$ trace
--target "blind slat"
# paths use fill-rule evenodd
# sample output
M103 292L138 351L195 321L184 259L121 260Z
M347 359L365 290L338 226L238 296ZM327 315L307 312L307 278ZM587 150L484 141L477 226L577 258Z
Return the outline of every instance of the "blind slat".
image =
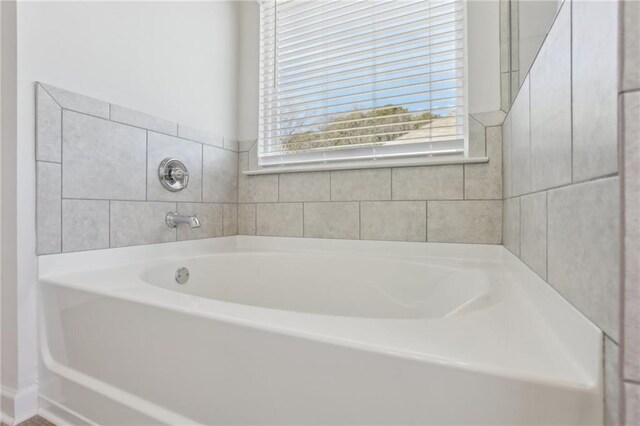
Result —
M357 35L348 35L342 38L338 38L334 40L323 40L307 43L300 43L300 47L289 49L280 48L278 53L279 63L283 63L290 58L296 59L300 57L308 57L310 53L317 52L318 48L337 50L343 50L357 46L369 46L374 43L385 42L391 39L395 39L412 34L428 34L434 31L429 31L429 27L422 18L418 17L411 21L402 21L398 24L382 29L372 28ZM449 29L449 22L436 25L438 28ZM273 45L266 45L265 49L272 49ZM408 30L402 31L407 28Z
M445 108L432 108L418 109L410 112L406 112L384 115L384 119L393 119L410 115L414 116L429 112L435 113L437 114L446 111L446 116L449 117L453 116L458 117L464 116L460 107L449 107ZM330 123L337 126L341 126L351 123L363 121L372 121L377 119L375 117L369 118L364 118L338 119L330 117L328 120L323 120L324 116L320 116L318 120L311 123L307 122L306 127L321 126ZM284 120L279 122L271 122L271 124L277 126L277 129L281 131L286 131L290 133L303 126L294 125L288 126L285 124L298 121L298 120L285 121ZM269 134L268 130L265 134Z
M449 59L424 63L418 61L416 65L401 67L401 65L405 65L409 60L403 60L392 63L379 65L374 69L370 67L365 67L358 70L345 71L337 73L332 73L332 78L330 83L336 83L350 81L363 78L393 75L407 71L421 69L435 69L429 75L445 72L451 69L462 69L454 67L458 59L449 60ZM276 91L279 93L284 93L304 88L315 87L319 87L315 77L309 77L290 82L288 85L280 84ZM269 73L272 77L269 81L262 79L261 83L265 85L273 80L273 74ZM291 87L302 83L310 83L305 86L299 87Z
M372 77L359 78L359 80L370 80L363 83L353 84L349 86L327 87L326 90L318 90L310 92L306 92L311 87L318 87L316 86L307 86L302 89L292 89L288 91L274 91L264 95L260 95L262 99L265 96L275 100L285 101L291 99L303 99L307 97L339 91L343 91L346 89L362 89L366 87L381 85L382 86L387 84L420 79L433 83L439 83L461 77L462 68L454 68L450 70L433 73L424 73L424 67L421 66L411 71L420 71L422 72L404 73L394 73L389 78L372 81ZM278 96L284 93L289 96ZM368 90L373 90L373 87Z
M434 111L440 113L444 116L447 112L464 106L462 100L458 98L449 98L444 100L451 103L452 105L433 107L432 102L423 100L402 104L403 107L417 108L421 106L427 108L427 111ZM271 125L276 124L294 122L294 121L299 122L301 118L291 118L291 114L276 114L271 116L267 116L263 111L262 117L266 123ZM335 113L319 114L311 116L311 115L303 117L308 122L316 118L326 119L330 122L337 118L344 117L345 112L337 112ZM351 113L374 113L378 111L384 110L389 108L389 105L370 108L355 109L347 112ZM268 117L281 117L284 116L285 118L281 120L268 121ZM306 124L310 126L314 124ZM340 120L335 121L340 123Z
M384 54L374 57L379 60L382 59L387 60L381 64L383 65L391 64L396 60L403 57L408 60L418 60L436 55L442 55L449 59L458 58L456 50L461 54L461 47L455 48L461 40L457 40L440 43L435 47L444 50L429 54L425 53L425 47L414 47ZM279 78L286 78L287 80L302 75L308 75L313 72L326 74L322 76L326 78L328 73L334 71L338 72L371 67L372 58L364 58L352 61L346 58L341 62L324 66L320 63L316 67L297 70L291 73L289 69L285 75L280 69L276 74Z
M337 109L351 105L358 105L371 104L371 108L379 107L381 108L395 106L401 106L413 102L407 99L412 97L429 95L429 98L425 98L422 102L429 102L433 103L456 98L462 96L454 92L458 92L459 87L455 87L433 91L429 90L425 91L387 96L383 96L359 101L352 101L314 107L302 108L295 108L296 105L276 108L279 109L289 109L284 112L278 112L271 114L265 114L265 117L270 117L295 114L310 113L317 111ZM434 99L433 95L438 96L443 96ZM264 106L273 110L267 105ZM345 113L350 112L348 109Z
M462 87L458 78L453 78L439 82L422 82L385 88L376 88L375 90L378 95L376 100L392 100L396 98L401 97L430 94L435 94L456 89ZM342 102L333 106L341 106L347 104L367 101L366 97L370 97L370 91L363 91L344 95L326 96L321 98L304 101L301 96L294 101L286 102L280 99L266 100L264 102L267 107L272 106L276 106L280 108L297 108L306 107L304 111L309 110L309 105L316 105L320 104L322 106L311 109L324 108L331 102L341 101ZM442 85L448 82L451 86L440 88L432 88L432 86ZM389 92L398 92L393 96L384 96ZM366 98L360 100L357 98Z
M435 129L438 131L445 129L454 128L462 124L463 117L447 117L447 120L453 118L453 125L449 121L439 124L432 119L398 122L340 129L313 132L312 135L318 137L315 139L302 139L308 133L280 134L276 132L276 136L287 137L284 141L269 143L265 143L264 146L268 146L283 145L295 143L311 143L322 142L330 140L339 140L348 139L349 137L344 137L339 134L367 131L362 133L354 137L363 136L375 136L386 132L390 134L403 133L408 133L415 130L422 130L426 135L427 131L426 126L430 124L427 129L431 131ZM391 131L387 128L397 127L400 130Z
M366 54L370 56L374 54L380 54L381 49L396 49L400 46L411 43L414 44L419 42L424 44L425 49L429 49L433 44L437 44L456 39L456 35L461 31L461 17L454 22L438 26L438 27L446 30L431 34L426 33L421 29L379 38L374 40L368 40L341 47L333 46L327 46L326 48L331 50L331 54L322 53L308 54L291 58L285 58L277 61L278 66L283 70L296 66L302 66L312 64L318 61L328 63L331 61L347 56ZM371 51L375 46L376 52Z
M373 1L367 3L362 7L347 13L341 16L333 16L329 19L325 18L318 21L311 25L301 25L297 27L285 25L277 25L276 33L283 44L287 47L290 40L305 40L315 35L316 36L330 37L338 34L346 28L352 31L358 29L371 25L371 22L379 23L377 17L383 16L383 21L425 13L425 18L429 18L426 13L431 11L431 8L424 6L430 4L427 2L405 3L399 2L390 2L382 7L375 8L370 6L379 2ZM449 13L456 8L444 8L442 13ZM359 25L358 21L363 21Z

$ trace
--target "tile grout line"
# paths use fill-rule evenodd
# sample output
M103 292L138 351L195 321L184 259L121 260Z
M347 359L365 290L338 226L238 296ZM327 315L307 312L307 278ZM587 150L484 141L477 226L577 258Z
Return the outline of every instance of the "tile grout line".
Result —
M362 238L362 211L361 206L362 202L359 201L358 203L359 213L359 234L358 239L361 240Z
M425 201L425 242L427 242L429 241L428 222L428 213L429 201Z
M148 200L148 188L149 184L148 180L149 158L148 160L149 154L149 133L147 129L145 132L145 161L147 169L147 171L145 174L145 201Z
M604 175L595 177L580 181L563 184L556 186L541 189L518 195L514 195L510 197L504 198L507 199L515 198L521 196L536 194L547 191L552 191L570 188L574 186L586 184L595 182L601 180L613 178L619 176L619 172L614 172ZM454 199L450 201L455 201Z
M574 63L573 28L573 1L570 1L569 10L569 50L570 56L569 60L570 100L570 106L569 110L570 120L570 132L571 158L571 182L574 182L575 178L574 137L573 127L574 117L574 101L573 78Z
M635 88L633 89L629 89L623 90L618 92L618 97L622 97L623 95L636 93L639 92L640 92L640 88ZM639 381L638 383L640 383Z
M527 78L528 90L529 95L528 98L528 107L529 141L529 190L531 191L533 187L533 174L532 151L532 144L533 146L531 127L532 129L531 108L531 78Z
M110 248L112 247L111 230L112 210L112 203L109 199L109 219L108 230L109 234L108 239L108 244Z
M382 200L370 199L351 199L331 201L325 200L285 201L260 201L256 203L263 204L293 204L305 202L308 203L324 203L328 204L361 202L376 203L393 203L416 202L481 202L502 201L505 199L499 198L475 198L471 199L453 198L421 198L419 199L404 199L392 200L386 199ZM167 200L152 199L148 200L140 199L124 199L102 198L66 197L61 198L67 200L102 201L149 203L170 203L175 201ZM244 202L236 203L225 201L207 201L203 202L195 200L182 200L178 203L203 204L254 204L255 202ZM541 190L533 193L519 195L529 195L546 191L547 190ZM605 178L616 177L614 176L609 176ZM553 188L556 189L564 188L566 187Z
M35 161L40 163L44 163L60 165L63 163L61 161L59 162L47 160L43 160L37 159Z
M465 200L466 200L466 167L467 166L463 165L462 170L462 199ZM485 145L485 149L486 151L486 147Z
M518 228L519 237L518 258L522 260L522 208L521 206L522 196L518 196L518 215L519 219L518 222L519 230Z
M214 148L236 153L237 154L240 152L220 146L184 137L179 136L176 134L168 133L155 129L153 129L130 123L115 120L115 119L105 117L92 114L85 111L81 111L67 107L60 106L63 112L66 111L96 119L102 120L125 126L146 131L151 132L181 140L182 141L204 145ZM158 117L152 116L154 118L159 119ZM218 134L213 136L219 136ZM146 114L141 112L139 113Z
M201 144L201 198L200 202L204 202L204 172L205 174L204 167L204 146L205 145Z
M63 237L64 233L64 229L62 207L64 196L64 189L63 174L64 168L63 164L64 152L64 117L63 110L61 110L60 137L60 152L61 156L60 161L60 210L61 214L60 223L60 252L63 253L64 248Z
M549 283L549 203L548 201L549 197L549 193L547 190L545 193L545 205L546 215L545 213L546 229L546 257L545 261L546 265L545 272L545 281Z

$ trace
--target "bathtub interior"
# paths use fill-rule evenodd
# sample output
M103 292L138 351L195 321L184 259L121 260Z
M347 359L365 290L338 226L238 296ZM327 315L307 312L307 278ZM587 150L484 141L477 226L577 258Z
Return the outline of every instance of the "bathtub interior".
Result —
M299 253L293 252L242 252L186 259L176 262L160 262L147 268L141 275L143 281L162 288L212 299L267 308L328 315L376 318L439 318L462 313L481 306L488 297L490 282L486 272L478 269L463 269L447 261L402 260L385 257ZM175 275L177 268L187 268L190 274L187 282L183 284L176 282Z
M590 424L602 414L600 335L594 327L550 289L518 266L500 247L430 246L417 253L411 244L360 244L232 237L227 239L172 245L183 249L177 257L171 250L140 248L68 255L41 261L42 397L101 424L116 424L124 418L136 419L136 424L290 424L294 423L353 424L473 424L474 419L489 418L503 424L535 424L552 421L564 424ZM358 268L371 267L370 262L388 270L392 261L408 271L405 277L372 273L359 280ZM182 286L173 281L176 265L186 266L193 272L188 283ZM309 274L315 260L335 267ZM233 269L239 269L238 288L232 288ZM256 262L258 273L247 268L247 256ZM422 276L428 290L421 290L414 276ZM522 395L535 396L535 402L521 404ZM303 270L313 279L295 280ZM498 404L516 407L499 413ZM440 298L442 304L430 301L428 296ZM110 414L100 407L116 406ZM453 409L465 400L465 409ZM486 388L495 390L482 398ZM425 422L425 406L430 414Z

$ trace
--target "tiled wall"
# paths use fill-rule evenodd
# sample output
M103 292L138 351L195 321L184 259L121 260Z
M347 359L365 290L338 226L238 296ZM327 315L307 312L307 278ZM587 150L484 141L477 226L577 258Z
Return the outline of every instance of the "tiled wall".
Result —
M231 235L237 234L237 182L238 146L237 142L122 107L43 84L36 84L37 194L37 254L49 254ZM175 157L185 162L190 173L188 188L173 194L162 187L157 176L158 165L165 157ZM197 214L202 227L191 230L184 226L169 229L164 220L166 213L173 210L186 214Z
M621 4L622 16L620 38L621 50L621 81L619 86L620 124L620 135L622 142L624 163L622 167L624 210L624 260L623 337L622 366L621 371L624 385L625 425L640 425L640 24L640 3L635 1L626 1Z
M605 332L605 424L610 425L619 424L617 362L620 338L619 225L620 204L618 171L617 102L618 63L617 48L618 22L618 2L590 2L565 0L543 45L511 108L503 127L504 153L504 245Z
M256 142L240 142L238 185L238 233L245 235L377 240L501 244L502 238L502 138L500 126L486 127L470 117L470 149L472 156L489 156L489 163L330 171L260 175L244 175L243 171L257 169Z

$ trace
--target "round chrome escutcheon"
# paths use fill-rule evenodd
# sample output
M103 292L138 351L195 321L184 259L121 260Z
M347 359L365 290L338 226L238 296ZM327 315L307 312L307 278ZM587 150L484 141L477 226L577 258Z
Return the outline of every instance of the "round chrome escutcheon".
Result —
M160 164L158 170L158 176L161 183L164 188L172 192L177 192L186 188L189 181L189 174L186 165L180 160L173 158L165 158Z
M189 277L189 270L185 267L181 267L179 268L178 268L175 274L175 278L176 282L180 284L184 284L188 281Z

